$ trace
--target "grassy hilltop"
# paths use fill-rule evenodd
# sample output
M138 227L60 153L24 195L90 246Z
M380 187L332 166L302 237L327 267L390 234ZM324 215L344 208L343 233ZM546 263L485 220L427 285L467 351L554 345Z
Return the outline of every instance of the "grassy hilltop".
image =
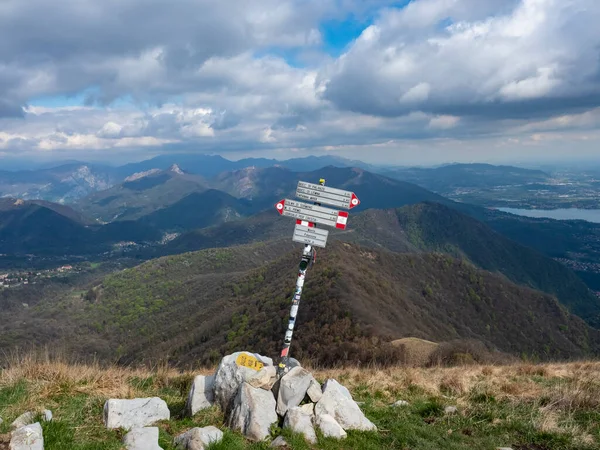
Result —
M347 439L341 442L320 438L314 449L373 449L448 450L471 449L491 450L502 446L520 450L592 450L600 447L600 362L577 362L561 364L490 366L472 365L449 368L358 368L313 370L319 382L333 377L348 387L366 414L380 428L378 433L350 432ZM173 450L173 436L192 427L214 425L224 429L225 439L210 450L269 449L269 443L249 443L240 435L224 428L222 414L215 408L199 413L192 419L180 416L194 375L213 372L214 368L191 372L180 372L164 367L148 370L114 367L102 368L92 365L72 365L62 362L24 358L0 372L0 415L5 421L0 427L0 449L8 448L9 424L25 410L48 408L54 412L55 421L43 424L46 448L50 450L121 449L122 431L105 429L102 420L102 407L107 398L132 398L138 396L160 396L169 404L172 420L160 423L160 445L166 450ZM302 438L284 433L294 450L312 448ZM398 399L410 402L405 408L389 406ZM450 415L444 413L445 406L456 406L459 413Z

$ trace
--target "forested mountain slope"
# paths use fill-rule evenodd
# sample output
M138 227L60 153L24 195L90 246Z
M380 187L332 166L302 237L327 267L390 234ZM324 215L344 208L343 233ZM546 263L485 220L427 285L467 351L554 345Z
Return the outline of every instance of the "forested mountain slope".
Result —
M525 354L542 358L572 358L596 354L599 349L599 333L571 314L553 298L538 291L515 285L503 277L486 272L446 255L436 254L401 254L333 241L326 251L320 252L316 265L309 271L298 318L298 327L293 346L295 355L329 365L341 361L389 361L395 353L385 342L409 336L431 340L476 339L496 349L518 355ZM221 353L248 347L276 357L286 325L299 257L298 250L288 241L271 241L255 245L209 250L161 258L107 277L80 298L72 296L55 305L38 306L28 319L3 324L2 339L23 335L19 331L26 321L38 323L38 335L47 327L47 340L83 357L93 354L102 359L118 358L122 362L148 361L168 354L172 363L182 364L187 361L213 362Z

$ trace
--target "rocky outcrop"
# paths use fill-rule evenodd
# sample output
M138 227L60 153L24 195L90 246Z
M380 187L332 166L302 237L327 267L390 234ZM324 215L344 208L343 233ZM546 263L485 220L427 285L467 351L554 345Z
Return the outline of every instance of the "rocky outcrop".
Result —
M256 386L266 379L265 371L273 371L264 367L260 370L238 365L236 361L239 356L244 353L251 357L256 358L266 366L273 366L271 359L260 355L249 352L237 352L227 356L222 359L215 375L215 384L214 397L215 401L226 414L231 411L233 399L235 398L241 385L246 382Z
M9 446L10 450L44 450L43 430L39 422L38 423L30 424L19 428L12 432Z
M155 423L162 420L170 420L170 412L165 401L159 398L155 397L153 398L142 398L127 400L109 399L104 406L104 420L106 427L110 429L119 428L123 428L127 430L144 427Z
M243 434L251 441L262 441L269 437L272 425L283 421L283 426L303 435L310 444L317 444L316 426L327 437L341 439L347 437L346 430L374 431L378 428L365 417L349 391L335 380L328 380L322 387L309 371L301 367L296 360L284 376L277 380L277 370L270 359L252 352L237 352L222 358L214 377L197 376L192 384L186 405L186 415L193 415L198 411L214 404L219 406L223 412L227 426ZM197 428L178 436L176 442L179 448L195 450L201 448L199 438L194 438ZM276 439L272 445L283 445L284 439Z
M307 391L307 394L312 402L317 403L322 397L322 388L320 384L313 378Z
M124 436L123 443L127 450L163 450L159 445L158 441L159 439L159 429L156 427L145 427L143 428L134 428Z
M226 416L227 420L228 426L234 430L239 431L249 439L255 441L262 441L270 435L270 426L278 422L278 417L276 411L276 402L273 393L264 389L256 388L245 382L239 388L236 396L233 401L233 405L230 413Z
M282 437L284 436L278 436L277 438L273 440L270 446L271 447L273 448L288 447L288 445L287 441Z
M327 414L334 418L344 430L350 430L373 431L377 429L375 425L365 417L347 389L339 384L336 380L330 379L323 385L323 395L315 407L315 415L318 417Z
M212 444L220 442L223 438L223 432L214 426L210 426L202 428L194 428L177 436L174 441L175 447L179 450L203 450Z
M331 438L339 439L343 439L347 437L347 434L340 424L329 414L321 414L320 416L316 416L316 422L324 437Z
M185 409L186 415L191 416L195 415L198 411L209 408L214 404L214 394L215 376L213 375L209 376L197 375L194 380L190 391L188 397Z
M281 416L285 416L288 409L299 406L302 401L305 397L309 388L316 381L309 371L301 367L295 367L286 374L280 379L277 401L277 413Z
M36 417L38 413L30 411L24 413L12 422L11 429L15 430L24 426L32 424L36 422ZM41 419L47 422L52 420L53 416L52 412L49 410L43 410L41 413Z
M314 415L311 410L313 408L292 407L287 411L284 422L284 428L289 428L294 432L302 434L309 443L316 444L317 438L313 423Z

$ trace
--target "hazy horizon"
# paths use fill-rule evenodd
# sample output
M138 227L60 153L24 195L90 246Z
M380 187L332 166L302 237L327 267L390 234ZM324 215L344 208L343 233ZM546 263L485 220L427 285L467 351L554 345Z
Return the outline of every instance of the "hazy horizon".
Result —
M510 166L535 169L540 168L546 168L554 170L570 170L600 169L600 161L596 158L585 158L575 159L571 158L538 160L524 158L520 160L451 160L427 163L417 161L413 163L398 161L383 162L379 161L373 161L368 158L348 158L343 155L301 154L290 155L289 157L261 156L253 154L235 157L229 154L220 155L220 154L174 152L152 155L119 161L112 161L92 159L78 159L74 158L64 159L39 159L35 161L16 158L0 158L0 170L16 171L45 169L75 163L103 165L113 167L150 160L160 156L197 155L220 156L231 161L236 161L253 158L271 159L284 162L293 159L309 157L336 157L358 161L378 167L416 167L431 168L455 164L488 164L500 166Z
M38 161L73 159L121 164L188 149L203 153L216 151L226 158L262 157L284 159L310 154L331 154L376 164L433 165L456 161L525 164L597 158L600 141L600 1L508 0L259 0L221 2L124 0L119 2L81 0L76 8L71 0L4 0L0 11L0 166L8 167L11 159Z

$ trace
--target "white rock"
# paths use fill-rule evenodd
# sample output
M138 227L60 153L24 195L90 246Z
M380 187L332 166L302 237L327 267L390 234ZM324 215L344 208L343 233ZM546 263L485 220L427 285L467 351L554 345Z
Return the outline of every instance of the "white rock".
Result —
M315 404L311 403L307 403L307 404L300 406L300 407L305 413L310 415L314 415L314 412Z
M185 411L186 415L191 416L195 415L198 411L209 408L214 404L214 386L215 376L213 375L207 376L197 375L194 380L191 387L186 404Z
M141 398L129 400L111 399L106 401L104 408L104 422L107 428L111 429L118 428L123 428L127 430L148 426L153 424L161 420L170 420L170 412L165 401L157 397L151 398Z
M337 439L343 439L347 437L347 434L341 426L331 415L327 414L323 414L317 417L316 422L324 437L329 437Z
M164 450L158 445L159 435L159 429L156 427L147 427L145 428L134 428L125 435L123 439L123 443L127 450Z
M278 417L275 410L276 406L276 402L273 393L264 389L254 388L247 383L243 383L240 387L236 396L233 401L233 406L227 420L229 427L244 434L249 439L255 441L261 441L270 435L270 428L272 424L277 423Z
M34 412L28 411L20 416L11 424L11 428L14 430L34 423L37 415L38 414ZM53 416L52 412L49 410L43 410L41 414L43 421L48 422L52 420Z
M265 389L270 391L277 380L277 368L274 366L265 366L255 375L247 381L252 387Z
M203 450L211 444L220 442L223 438L223 432L214 426L210 426L202 428L194 428L184 433L177 436L174 441L175 446L177 449L188 450Z
M284 422L284 428L289 428L294 432L303 434L306 440L313 444L317 443L317 437L312 423L313 421L313 414L307 412L303 409L299 407L292 407L287 411Z
M256 357L267 366L272 366L272 359L248 352L236 352L223 358L220 363L215 376L215 387L214 391L215 397L215 401L227 415L232 407L232 402L236 395L241 384L245 382L249 382L256 378L263 378L265 374L247 367L237 366L236 361L237 357L243 353Z
M445 411L445 414L452 415L452 414L456 414L458 411L457 407L453 406L447 406L444 411Z
M398 407L405 407L410 405L409 402L402 400L400 400L396 402L391 406Z
M351 394L349 397L349 391L341 386L336 380L330 379L323 385L323 396L319 402L315 405L315 415L318 417L324 414L328 414L334 418L345 430L352 429L366 431L377 430L376 426L364 416L358 405L352 399Z
M270 446L275 448L280 447L287 447L288 445L288 444L283 437L284 436L278 436L271 444Z
M290 408L298 406L306 396L307 391L314 379L311 373L301 367L295 367L282 377L280 381L277 399L277 413L283 417Z
M44 450L43 430L39 422L34 424L29 424L19 428L11 433L11 438L9 448L11 450Z
M307 395L308 395L312 402L317 403L321 398L323 394L322 392L322 388L319 382L314 379L311 382L307 391Z
M351 400L353 400L353 398L350 392L346 387L334 380L337 385L337 387L343 395L347 398ZM324 391L324 386L323 389Z

